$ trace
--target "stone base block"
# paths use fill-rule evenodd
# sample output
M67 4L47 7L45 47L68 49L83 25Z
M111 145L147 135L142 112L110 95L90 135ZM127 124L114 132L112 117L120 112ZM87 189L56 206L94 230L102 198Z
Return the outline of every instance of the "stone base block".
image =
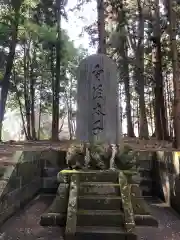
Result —
M63 227L66 225L66 214L56 213L44 213L41 217L40 221L40 225L45 226L58 226L56 225Z
M123 228L119 227L114 228L112 227L92 227L85 226L87 227L77 227L77 230L74 239L81 240L85 240L83 239L90 240L111 240L132 240L137 240L137 236L133 233L129 233L125 232Z

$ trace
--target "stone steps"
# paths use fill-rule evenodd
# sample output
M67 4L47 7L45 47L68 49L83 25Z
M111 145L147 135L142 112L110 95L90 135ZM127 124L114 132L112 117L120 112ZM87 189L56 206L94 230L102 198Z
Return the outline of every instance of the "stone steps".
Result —
M65 226L66 222L67 209L68 199L68 193L69 189L68 184L62 183L59 186L55 196L51 204L45 212L41 215L40 224L40 225L45 226L57 226L55 225L61 226Z
M109 196L103 195L99 196L95 195L91 195L89 196L79 196L78 201L78 207L82 209L91 210L99 209L100 210L113 210L122 209L122 204L121 197L119 196Z
M96 226L113 227L123 226L124 220L124 215L122 211L114 210L89 210L79 209L77 213L77 226Z
M98 178L87 177L84 182L80 182L79 194L78 201L76 234L74 239L104 239L114 239L126 239L133 240L137 239L136 235L132 232L128 232L124 224L125 216L123 210L122 201L120 193L120 186L118 182L118 177L116 180L111 177L111 173L107 178L105 173L103 177L98 175ZM157 226L157 222L149 213L149 212L139 206L135 201L133 205L134 215L134 221L137 226ZM143 194L148 195L149 191L148 184L150 184L150 180L147 176L143 176L143 169L141 169L140 179L142 184L140 184L143 189ZM140 198L140 203L144 200L140 192L138 192L137 198ZM113 182L106 182L108 178L108 180L113 180ZM102 181L96 182L97 179ZM92 182L88 182L91 178ZM136 186L132 189L136 190Z
M80 183L79 192L79 196L90 195L97 195L116 196L120 196L120 187L118 183L104 182L82 182Z
M104 171L99 171L99 173L94 175L95 171L87 171L87 172L85 175L84 173L80 174L80 182L106 182L117 183L118 181L118 173L113 171L107 171L106 175L105 173L104 175Z
M114 227L119 227L123 228L124 226L124 215L123 211L117 210L89 210L79 209L77 213L77 226L95 226ZM151 215L147 215L135 214L135 216L134 217L136 226L152 226L157 227L157 222Z
M137 240L137 239L136 235L132 233L128 233L124 231L124 229L119 226L117 227L108 227L100 226L96 227L90 226L86 226L80 227L78 226L76 230L75 238L73 239L80 240L102 240L124 240Z
M69 237L73 239L93 239L91 238L100 239L126 239L133 240L137 239L134 232L129 232L125 225L125 213L123 209L123 205L120 190L119 179L116 172L108 172L110 173L102 172L103 173L97 172L79 173L79 183L76 200L75 215L75 225L73 225L74 233L73 235L65 234L67 238ZM157 227L157 221L150 214L144 205L144 196L149 196L151 182L149 169L140 168L140 178L141 184L134 185L133 191L137 192L136 197L138 200L133 202L134 219L136 226L152 226ZM68 193L68 196L72 190L68 189L68 183L63 183L61 182L57 191L56 197L48 211L41 216L41 225L48 226L55 226L57 225L65 227L67 223L67 214L64 210L67 200L60 198ZM142 193L139 188L139 185L141 185ZM134 184L137 181L133 180Z
M120 187L118 183L104 182L82 182L84 183L80 183L79 196L89 195L106 195L106 197L111 196L120 196ZM142 182L140 185L142 192L142 196L147 197L153 196L152 195L152 189L151 182L148 178L148 180L143 180L143 184Z

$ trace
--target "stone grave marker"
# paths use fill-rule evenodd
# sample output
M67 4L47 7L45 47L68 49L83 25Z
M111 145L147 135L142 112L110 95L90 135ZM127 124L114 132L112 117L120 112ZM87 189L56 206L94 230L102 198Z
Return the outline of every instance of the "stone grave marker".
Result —
M95 54L88 57L82 61L79 67L78 72L77 97L77 122L76 139L82 142L87 142L92 143L99 142L97 143L117 144L119 143L121 134L120 128L118 91L118 85L116 65L110 58L103 54Z

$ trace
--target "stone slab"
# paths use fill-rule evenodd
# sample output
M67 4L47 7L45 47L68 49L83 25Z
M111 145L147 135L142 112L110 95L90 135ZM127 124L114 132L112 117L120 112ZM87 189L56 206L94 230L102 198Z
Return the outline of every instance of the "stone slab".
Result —
M44 189L52 189L54 193L54 189L56 191L59 185L59 183L57 181L57 177L55 176L53 177L47 177L43 178L43 182L42 187Z
M41 215L40 224L42 226L58 226L65 227L66 223L66 214L56 213L45 213Z
M85 240L83 239L90 240L113 240L111 239L116 240L137 240L137 238L136 234L132 233L128 233L124 231L125 230L119 227L118 228L98 227L91 227L85 226L87 227L77 227L77 231L74 239L81 240Z
M114 227L123 226L124 222L124 215L122 211L112 210L89 210L79 209L77 213L77 225L80 226L101 226Z
M78 225L76 234L74 238L76 240L85 240L83 239L90 240L113 240L111 239L116 240L137 240L137 238L136 234L132 233L128 233L124 231L124 229L119 227L115 228L105 227L87 227L89 226L83 227L79 227Z
M120 134L121 136L120 123L119 105L118 94L118 86L117 69L116 65L110 58L103 54L95 54L88 57L81 62L78 71L77 98L77 118L76 139L80 141L91 142L95 141L96 142L116 143L120 142Z
M99 173L91 171L93 172L91 173L85 173L79 174L80 180L82 182L108 182L117 183L118 181L118 173L116 172L107 171L107 172L100 171Z
M108 183L102 182L104 183L98 182L83 182L85 183L80 183L79 192L79 196L90 195L109 195L118 196L120 195L119 191L119 184Z
M121 197L109 196L105 195L101 196L93 195L91 196L80 196L78 199L78 207L82 209L89 210L117 210L122 209L122 204Z

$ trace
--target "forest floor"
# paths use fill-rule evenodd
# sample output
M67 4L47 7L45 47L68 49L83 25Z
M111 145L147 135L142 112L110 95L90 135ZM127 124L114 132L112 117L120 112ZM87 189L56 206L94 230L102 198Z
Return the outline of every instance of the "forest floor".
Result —
M30 141L14 141L0 142L0 153L12 151L33 151L54 150L59 150L66 151L71 144L74 144L79 143L75 140L67 140L63 139L65 140L55 141L48 140ZM172 142L164 141L160 141L154 138L151 138L148 140L136 138L123 137L122 139L122 143L124 144L128 144L130 146L135 150L150 151L164 151L168 152L173 151L178 151L177 149L173 148L172 147Z
M138 228L137 231L138 236L138 240L180 240L180 215L178 214L171 208L164 203L158 200L153 199L149 201L151 212L154 217L158 220L159 226L158 228L147 227L145 228Z
M39 196L33 200L23 209L17 213L6 222L0 229L0 240L46 240L52 239L55 240L63 240L63 229L56 227L43 227L39 225L40 218L41 214L45 211L52 201L52 197L48 197L47 196ZM159 222L159 227L157 228L145 227L147 228L138 228L137 231L138 236L138 240L180 240L180 217L170 208L163 203L158 200L151 200L150 202L152 214Z
M63 231L61 228L57 227L44 227L39 224L41 214L44 212L51 203L53 198L52 197L40 195L41 196L38 196L28 204L25 208L18 212L13 216L5 222L5 223L0 229L0 240L51 240L49 239L58 240L63 240Z

